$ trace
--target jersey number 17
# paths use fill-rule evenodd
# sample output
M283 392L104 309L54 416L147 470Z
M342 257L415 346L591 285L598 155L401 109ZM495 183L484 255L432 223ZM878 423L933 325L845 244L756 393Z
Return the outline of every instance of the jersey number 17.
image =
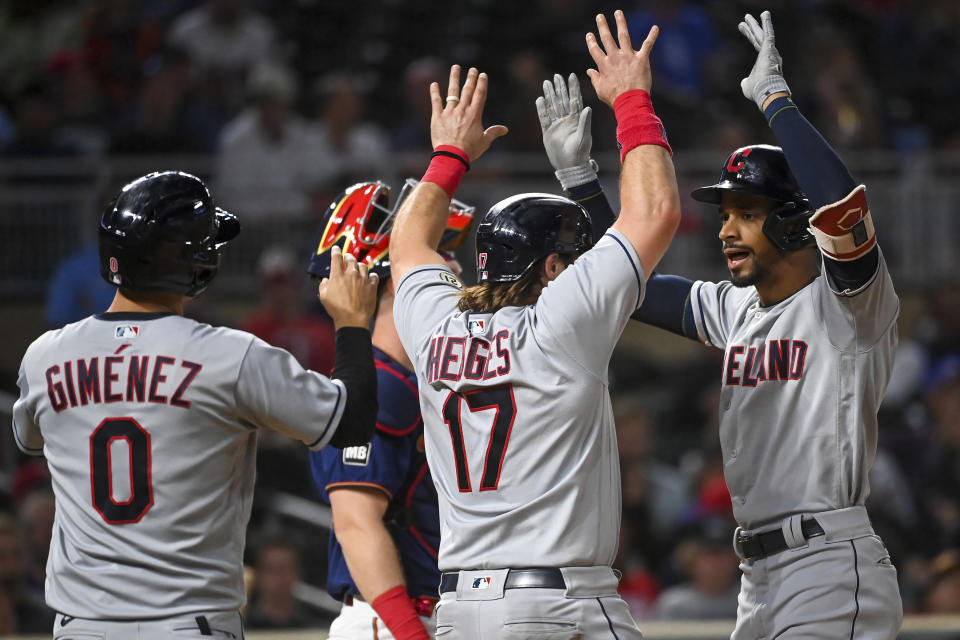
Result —
M495 413L488 443L479 491L492 491L497 489L507 446L516 414L516 406L511 384L488 388L477 389L465 392L450 392L443 406L443 415L452 440L459 492L471 492L472 488L464 441L461 417L461 407L464 401L472 413L494 409Z

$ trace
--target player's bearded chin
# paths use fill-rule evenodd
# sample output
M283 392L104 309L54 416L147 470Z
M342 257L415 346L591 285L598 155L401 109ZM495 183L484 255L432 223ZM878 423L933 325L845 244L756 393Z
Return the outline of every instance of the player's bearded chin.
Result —
M730 282L737 287L744 287L753 286L760 282L768 272L759 260L755 251L745 246L738 246L724 245L722 250L735 249L741 249L748 254L745 258L743 263L736 267L729 267L730 277ZM724 253L725 258L728 256Z

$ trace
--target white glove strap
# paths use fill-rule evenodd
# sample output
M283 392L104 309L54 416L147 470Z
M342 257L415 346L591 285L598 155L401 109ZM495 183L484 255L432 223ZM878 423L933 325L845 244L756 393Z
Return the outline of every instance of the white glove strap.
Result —
M790 95L789 88L784 78L778 75L769 75L759 80L754 87L753 92L753 99L762 112L764 103L772 94L783 91Z
M589 158L587 163L573 167L562 169L558 169L555 174L563 189L567 191L574 187L585 184L597 179L598 175L598 166L595 160Z

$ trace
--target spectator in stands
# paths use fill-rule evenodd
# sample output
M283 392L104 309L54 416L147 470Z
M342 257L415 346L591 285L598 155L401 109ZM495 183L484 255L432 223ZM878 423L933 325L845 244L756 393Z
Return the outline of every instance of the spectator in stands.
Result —
M938 550L954 547L960 548L960 353L951 357L942 359L931 373L927 382L926 401L932 426L931 433L934 439L927 458L919 460L915 471L924 478L918 492L927 517L922 519L929 524L926 539Z
M315 124L319 138L319 147L326 155L337 158L336 174L331 177L323 194L318 196L322 214L333 197L338 193L339 185L377 178L392 183L394 179L389 154L389 140L384 131L376 124L366 119L366 96L356 77L347 73L334 73L320 77L314 86L314 96L316 101Z
M955 614L960 613L960 550L954 548L943 552L936 557L931 564L931 574L924 604L924 612L934 614Z
M274 26L264 17L248 8L249 0L208 0L199 6L183 14L172 23L169 30L169 43L187 54L198 74L197 87L211 95L213 102L222 108L225 116L231 116L242 108L244 99L244 83L257 62L270 58L277 53L277 37Z
M431 141L429 127L431 108L428 89L431 82L443 82L447 72L438 59L424 56L413 61L405 68L402 88L404 99L403 112L395 123L392 146L395 151L417 151L431 148Z
M263 61L251 70L248 87L253 104L225 126L221 134L215 163L216 189L223 206L235 211L244 224L263 220L304 219L310 210L310 193L320 185L326 184L337 171L338 160L323 150L313 127L294 111L294 102L298 88L298 81L293 71L275 62Z
M100 154L107 148L108 137L107 128L110 118L106 113L101 86L94 75L87 52L82 49L66 50L57 51L47 62L45 72L47 81L53 84L55 93L61 106L61 135L67 144L80 150L86 154Z
M76 155L80 150L61 136L61 106L53 86L41 79L36 79L26 86L14 100L14 109L15 131L5 150L5 156L12 158L31 158L58 157Z
M117 290L101 277L99 271L100 265L98 244L95 239L84 244L78 251L67 256L57 266L49 282L46 297L46 323L49 328L57 328L107 310Z
M650 566L656 568L659 560L663 557L666 541L685 514L690 502L690 490L686 480L678 470L657 458L655 448L653 422L647 408L649 404L643 397L626 395L616 399L615 418L619 448L623 495L623 510L631 515L641 526L634 528L634 544L647 553ZM647 539L637 540L638 535Z
M274 246L266 249L260 257L258 269L261 286L261 295L258 307L242 324L242 329L256 335L270 344L288 350L304 367L326 374L332 371L334 351L334 330L331 323L322 320L316 316L306 314L304 310L304 296L306 273L290 249L283 246Z
M81 39L84 4L69 0L47 0L43 2L0 2L0 42L4 43L0 49L0 95L11 96L20 94L28 84L40 76L49 57L62 48L79 46Z
M739 590L739 560L732 547L732 540L735 524L732 519L719 517L708 517L696 523L690 533L677 547L673 555L678 566L688 579L683 583L667 588L657 600L656 617L663 620L736 619Z
M252 597L247 607L246 626L250 630L265 629L317 628L323 624L324 619L313 615L300 604L295 597L294 591L300 580L300 555L298 549L290 543L280 539L272 539L263 543L257 551L254 569L254 580Z
M99 85L104 97L104 118L115 118L135 99L146 61L161 49L164 34L162 24L144 13L144 3L139 0L94 0L88 8L84 23L84 46L91 70Z
M37 599L43 599L46 564L52 533L55 511L53 491L48 487L40 485L29 491L23 498L18 507L18 517L24 553L23 552L25 588Z
M23 549L13 517L6 513L0 513L0 636L23 634L48 634L53 625L55 613L45 605L42 594L28 589L25 582Z
M839 149L874 149L885 143L881 120L882 106L867 69L847 31L823 28L808 48L813 58L811 62L816 70L814 89L815 102L811 115L822 135Z
M216 112L193 98L189 83L189 62L183 53L169 48L163 53L148 59L143 70L144 78L137 97L123 116L109 149L113 153L138 154L185 153L209 153L214 150L218 134L224 123Z
M702 121L704 108L703 98L710 94L710 79L717 74L712 65L719 47L719 39L711 17L701 5L687 0L655 0L635 4L636 8L627 12L630 32L636 34L647 33L652 25L660 25L657 54L652 57L651 62L656 80L654 88L657 109L670 136L671 143L675 148L696 145L702 130L689 126L690 122Z

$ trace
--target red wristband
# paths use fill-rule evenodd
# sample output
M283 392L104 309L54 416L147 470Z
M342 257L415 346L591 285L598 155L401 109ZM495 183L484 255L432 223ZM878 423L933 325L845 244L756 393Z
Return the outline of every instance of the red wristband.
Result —
M614 102L614 109L617 122L617 141L621 154L621 163L625 158L627 153L638 146L650 144L662 146L672 155L672 149L667 140L665 130L661 121L655 114L649 93L644 90L638 89L625 92L619 95Z
M434 151L430 164L421 181L434 183L441 187L451 200L464 174L470 168L469 158L463 150L451 145L439 145Z
M374 600L371 605L396 640L429 640L429 636L416 611L404 585L399 585L383 593Z

